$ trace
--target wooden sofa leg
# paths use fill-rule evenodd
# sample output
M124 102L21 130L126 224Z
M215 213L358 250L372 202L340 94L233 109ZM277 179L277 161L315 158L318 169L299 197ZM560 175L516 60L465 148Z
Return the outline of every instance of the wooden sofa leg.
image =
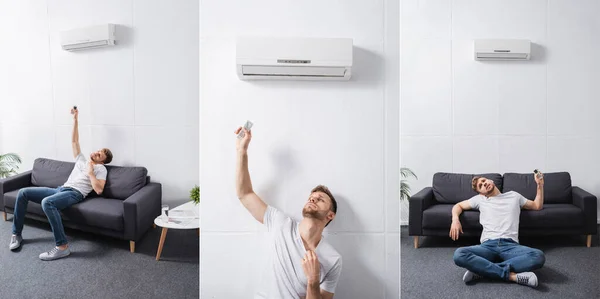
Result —
M587 240L586 244L589 249L591 247L592 235L587 235Z
M135 243L134 241L130 241L130 252L133 253L135 252Z
M3 217L4 221L9 221L7 219L7 215L6 211L3 211Z
M414 248L418 248L419 244L419 237L417 236L412 237L414 238Z

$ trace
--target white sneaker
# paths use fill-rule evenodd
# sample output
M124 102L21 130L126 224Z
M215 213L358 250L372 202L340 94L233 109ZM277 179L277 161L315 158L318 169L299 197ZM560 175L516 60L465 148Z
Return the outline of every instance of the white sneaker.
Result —
M517 273L516 275L517 281L516 281L518 284L525 285L532 287L537 287L538 285L538 280L536 275L532 272L523 272L521 273Z
M10 250L14 250L20 247L21 245L22 239L23 241L22 236L17 236L13 235L12 234L11 239L9 246Z
M69 248L62 250L57 247L54 247L53 249L47 252L45 252L39 255L40 260L49 261L54 260L66 257L71 254Z
M481 276L475 273L468 270L467 270L463 276L463 281L466 283L482 278Z

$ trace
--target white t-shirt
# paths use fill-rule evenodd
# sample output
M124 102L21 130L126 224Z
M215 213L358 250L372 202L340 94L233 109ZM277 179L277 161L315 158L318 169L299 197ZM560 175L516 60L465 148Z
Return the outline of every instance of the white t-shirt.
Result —
M299 223L273 207L269 206L265 213L263 221L268 230L270 238L269 251L269 260L261 289L255 295L255 299L267 298L272 299L292 298L296 299L305 298L307 287L307 280L302 265L302 260L306 252L299 231ZM322 237L315 251L320 264L320 288L334 294L341 272L342 266L342 259L339 253Z
M512 239L518 243L518 233L521 207L526 203L527 199L517 192L510 191L493 197L488 198L482 195L477 195L469 199L469 203L472 208L480 210L480 222L483 227L483 231L480 240L481 244L489 239L508 238Z
M75 165L67 181L63 186L66 187L70 187L80 192L83 196L85 198L93 189L90 179L88 175L88 164L86 159L84 155L80 153L75 160ZM94 174L98 180L106 180L107 175L107 171L104 165L99 165L95 164L94 167Z

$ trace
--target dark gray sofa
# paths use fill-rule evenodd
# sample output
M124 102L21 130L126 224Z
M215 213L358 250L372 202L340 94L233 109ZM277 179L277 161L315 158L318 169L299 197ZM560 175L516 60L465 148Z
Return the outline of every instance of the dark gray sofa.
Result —
M544 173L544 202L543 209L538 211L528 210L521 210L519 236L579 235L587 235L587 247L591 246L591 235L597 235L597 197L578 187L572 186L570 174L566 172ZM414 237L414 247L418 248L419 236L439 236L448 237L452 219L451 211L454 204L472 197L477 194L471 187L471 181L475 174L436 173L433 178L432 187L425 188L411 197L409 201L409 235ZM503 176L497 173L477 174L492 180L501 192L515 191L532 200L536 197L536 183L532 174L507 173ZM465 236L480 236L483 228L479 222L479 210L469 210L463 212L459 217Z
M103 192L100 197L93 191L81 202L62 211L63 226L130 241L130 251L135 252L135 244L153 224L154 219L160 214L162 195L161 184L152 182L147 175L147 169L143 167L124 167L107 165L107 179ZM26 187L38 186L55 188L65 183L74 166L74 162L66 162L42 158L37 158L34 163L32 170L4 179L0 180L0 207L3 211L4 220L7 221L7 213L14 214L15 201L19 190ZM26 217L42 221L48 222L40 204L29 202Z

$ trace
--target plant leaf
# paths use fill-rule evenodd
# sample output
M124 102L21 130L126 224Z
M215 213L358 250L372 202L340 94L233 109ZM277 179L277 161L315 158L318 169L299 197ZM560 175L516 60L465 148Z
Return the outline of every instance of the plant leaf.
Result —
M17 170L19 169L19 164L23 163L22 162L21 159L17 154L13 153L6 153L8 154L0 155L0 178L5 178L11 175L12 174L18 174Z
M400 199L403 200L408 200L410 197L411 189L407 180L406 179L410 177L415 177L413 178L418 179L415 173L410 169L406 167L401 167L400 172L401 176L400 193Z

